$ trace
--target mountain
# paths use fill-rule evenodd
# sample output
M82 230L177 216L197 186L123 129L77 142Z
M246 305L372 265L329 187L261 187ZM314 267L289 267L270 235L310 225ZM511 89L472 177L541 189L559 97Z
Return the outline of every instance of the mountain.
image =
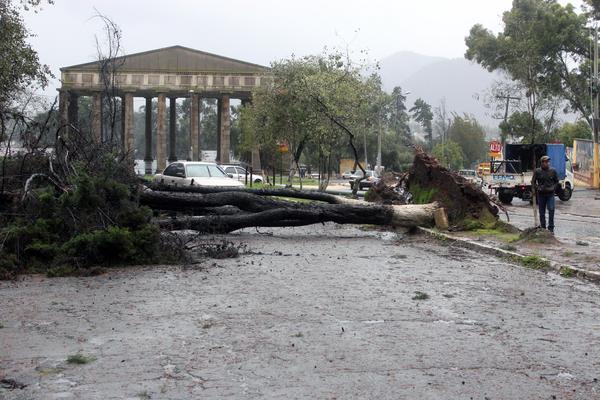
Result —
M407 108L411 107L415 100L420 97L430 104L435 108L439 105L442 98L446 98L446 108L448 112L466 113L473 114L481 124L496 128L499 121L490 117L490 111L482 104L485 94L495 80L500 80L500 75L489 72L480 66L467 60L459 58L454 59L426 56L410 52L399 52L380 60L380 71L385 91L391 91L394 86L401 86L404 91L411 92L407 97Z
M426 66L446 60L444 58L424 55L408 51L402 51L393 54L380 61L380 73L382 80L385 89L390 91L401 82L408 78Z

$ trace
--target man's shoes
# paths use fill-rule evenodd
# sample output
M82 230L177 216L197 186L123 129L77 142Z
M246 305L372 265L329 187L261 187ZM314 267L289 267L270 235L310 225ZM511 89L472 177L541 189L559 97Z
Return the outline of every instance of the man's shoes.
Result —
M554 228L550 228L548 229L551 234L554 235Z

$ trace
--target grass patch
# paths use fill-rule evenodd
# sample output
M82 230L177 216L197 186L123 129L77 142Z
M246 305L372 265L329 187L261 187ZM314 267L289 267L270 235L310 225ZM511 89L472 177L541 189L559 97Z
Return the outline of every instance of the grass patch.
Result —
M412 298L412 300L426 300L430 298L430 297L427 293L419 291L414 291L415 295Z
M247 187L245 188L257 189L261 189L265 188L272 189L273 187L273 186L264 182L260 183L252 183L252 185L251 186L249 181L248 184L244 185Z
M573 257L576 253L572 251L565 251L563 254L563 256L568 258Z
M519 259L519 263L525 267L538 270L546 269L550 267L550 262L536 255L530 255L520 258Z
M575 274L575 270L574 270L568 266L562 266L559 271L559 273L561 276L569 278L574 276Z
M435 195L437 194L438 190L437 188L424 188L417 184L412 184L409 190L412 195L412 199L414 204L426 204L431 203Z
M138 393L137 396L140 400L149 400L151 399L151 395L146 391L145 391Z
M494 217L490 215L488 218L484 217L477 219L469 217L465 218L462 222L462 226L463 230L472 232L481 236L492 236L504 242L509 243L516 242L520 238L518 229L511 225L503 221L498 220Z
M519 238L519 234L513 233L509 233L496 229L491 229L483 228L481 229L477 229L473 231L476 234L482 236L492 236L504 242L509 243L516 242Z
M92 356L86 356L80 353L76 353L78 354L70 355L68 356L66 361L70 364L74 364L81 365L90 363L96 360L96 358Z
M304 336L301 332L299 332L293 335L291 336L293 337L300 338Z

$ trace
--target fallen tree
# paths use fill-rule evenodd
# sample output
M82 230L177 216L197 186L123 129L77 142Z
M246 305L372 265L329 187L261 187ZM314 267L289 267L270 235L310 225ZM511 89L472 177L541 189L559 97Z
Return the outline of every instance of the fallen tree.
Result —
M399 176L389 175L371 190L366 197L374 202L367 202L317 191L296 190L289 188L266 188L256 189L221 187L186 186L172 187L154 184L140 194L140 203L155 210L171 212L173 218L158 220L159 228L173 230L190 229L205 233L225 233L247 227L272 227L297 226L328 222L343 224L365 224L398 227L431 226L435 222L441 228L447 229L449 222L457 229L467 221L473 227L473 220L489 223L497 221L498 207L483 191L462 177L440 165L437 160L420 149L416 149L413 165L409 173ZM312 202L295 202L283 200L276 197L308 200ZM172 212L185 214L178 216Z

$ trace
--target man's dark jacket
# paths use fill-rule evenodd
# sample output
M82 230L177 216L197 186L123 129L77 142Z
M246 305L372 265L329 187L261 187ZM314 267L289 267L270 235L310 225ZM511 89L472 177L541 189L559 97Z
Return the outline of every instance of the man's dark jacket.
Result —
M558 176L556 170L550 167L548 169L536 168L532 180L532 185L537 188L537 193L541 195L554 195L557 186L559 182Z

